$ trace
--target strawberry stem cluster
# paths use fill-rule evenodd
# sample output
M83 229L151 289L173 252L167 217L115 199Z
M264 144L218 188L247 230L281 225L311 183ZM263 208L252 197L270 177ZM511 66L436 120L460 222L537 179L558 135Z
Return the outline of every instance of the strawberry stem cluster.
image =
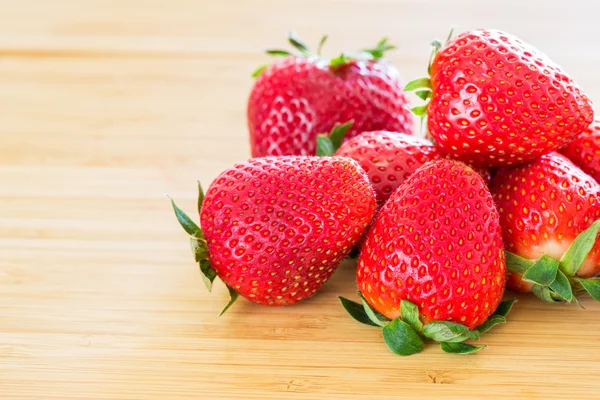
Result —
M362 304L350 300L343 297L339 297L342 305L352 318L366 325L382 328L383 338L390 350L396 354L406 356L421 352L424 348L424 340L429 339L439 343L443 352L457 354L469 354L474 353L485 348L486 346L476 346L464 342L468 340L479 341L480 335L488 331L498 324L506 323L506 317L516 300L509 300L501 302L493 314L483 323L471 331L467 326L458 323L447 321L433 321L423 324L419 317L419 310L417 306L408 300L401 300L400 305L401 315L397 319L391 320L373 309L358 291Z
M195 261L199 264L199 268L202 275L203 281L209 292L211 292L214 280L217 278L217 273L209 261L207 241L201 228L196 225L189 216L176 205L173 199L171 199L172 206L178 221L182 227L190 236L190 244L194 257ZM223 315L237 299L240 295L231 287L227 285L230 296L230 300L226 306L222 309L220 315ZM200 214L204 200L204 192L199 181L198 181L198 202L197 200L198 213Z
M435 57L444 44L436 39L431 42L431 53L428 65L428 77L417 78L407 83L404 88L404 91L409 92L414 91L417 96L427 103L423 105L414 107L410 109L414 114L422 119L426 116L429 104L429 100L432 95L432 88L431 81L432 65ZM451 39L454 31L452 27L445 42L446 44Z
M331 69L336 69L349 64L355 61L376 61L381 59L387 51L396 49L396 46L388 43L388 38L383 38L372 48L361 49L358 53L342 53L335 57L329 58L322 56L322 50L329 36L325 35L320 39L316 53L312 52L306 44L299 38L295 32L288 32L288 41L294 50L272 49L267 49L266 53L273 56L288 57L290 56L312 58L318 58L326 61ZM265 64L256 69L252 74L252 78L257 78L269 66Z
M335 124L329 134L318 134L317 139L316 156L333 156L338 149L341 145L346 134L352 126L353 122L352 120L342 124Z
M521 274L524 280L533 284L532 292L540 299L551 303L564 301L569 302L577 302L576 293L588 292L595 300L600 301L600 278L580 278L575 276L596 242L600 228L600 220L598 220L576 238L561 259L557 260L547 255L542 256L538 261L526 259L506 250L507 269L516 273Z

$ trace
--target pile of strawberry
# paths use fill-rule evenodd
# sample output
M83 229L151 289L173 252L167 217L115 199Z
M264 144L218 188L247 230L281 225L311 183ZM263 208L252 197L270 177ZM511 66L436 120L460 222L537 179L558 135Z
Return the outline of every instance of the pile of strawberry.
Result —
M435 40L427 76L402 85L397 69L380 59L392 46L384 39L374 48L330 58L321 55L321 48L314 54L295 35L289 37L295 51L269 50L281 59L257 71L248 106L248 122L253 158L224 171L199 198L200 227L174 205L177 218L191 238L192 248L209 291L218 276L226 285L232 297L224 312L239 295L264 306L287 306L313 296L350 254L358 254L356 277L361 303L340 298L345 309L359 322L382 328L384 341L395 354L408 355L422 351L426 339L436 340L447 353L469 354L485 347L467 343L504 320L514 301L502 301L505 288L531 293L547 302L575 302L585 292L600 301L600 214L600 123L595 121L591 102L571 78L541 52L517 38L500 31L478 30L464 33L443 44ZM413 113L426 122L428 140L413 133ZM406 91L413 91L426 103L410 108Z

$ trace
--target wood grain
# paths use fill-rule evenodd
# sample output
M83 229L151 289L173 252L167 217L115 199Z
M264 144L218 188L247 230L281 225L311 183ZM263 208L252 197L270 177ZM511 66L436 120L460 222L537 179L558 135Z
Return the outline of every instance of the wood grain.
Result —
M600 98L600 79L597 74L600 3L595 1L367 0L248 1L148 0L0 0L0 398L10 400L37 399L414 399L418 397L450 399L597 399L600 388L600 306L584 298L585 311L573 306L544 305L524 295L506 324L482 338L489 348L474 356L448 356L432 345L419 355L401 359L388 352L377 330L355 324L337 303L337 295L354 296L354 264L345 263L317 297L295 307L264 309L240 300L224 317L216 318L227 296L221 284L208 296L190 256L185 235L176 224L164 193L171 193L185 210L193 210L196 178L207 184L225 167L249 157L244 116L252 69L268 60L260 51L267 46L284 46L284 33L293 27L312 44L325 32L330 34L329 52L367 46L386 35L401 47L391 58L409 79L423 74L428 55L427 43L432 37L445 35L451 24L462 30L477 27L496 27L512 32L543 49L576 78L592 98Z

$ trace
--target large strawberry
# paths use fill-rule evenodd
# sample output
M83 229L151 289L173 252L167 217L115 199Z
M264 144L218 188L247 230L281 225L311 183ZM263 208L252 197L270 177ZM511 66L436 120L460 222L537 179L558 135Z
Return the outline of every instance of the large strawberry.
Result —
M201 229L173 203L179 222L191 237L192 248L209 291L217 275L228 287L233 298L226 310L236 298L238 293L254 303L272 306L289 305L310 297L327 281L342 260L355 245L374 216L376 205L374 192L364 172L353 159L338 157L330 158L289 156L252 159L225 171L213 182L205 196L200 187L199 206Z
M358 287L365 301L364 308L371 323L384 326L384 337L389 347L398 354L405 355L420 351L424 347L420 335L439 341L445 351L464 353L476 351L480 348L461 343L468 339L477 339L480 333L487 330L496 323L503 322L510 303L503 304L494 317L494 311L499 306L504 290L506 269L499 218L490 193L481 177L465 164L450 160L436 160L422 166L402 184L380 211L373 226L367 235L359 257L357 273ZM344 305L360 320L368 321L357 312L361 308L343 298Z
M597 238L600 224L600 184L559 153L553 152L527 165L501 169L493 179L492 190L500 215L507 252L507 264L510 271L508 287L521 291L531 291L545 301L574 301L577 294L585 289L595 298L600 300L600 281L596 278L590 278L600 272L600 242Z
M397 188L422 165L429 161L443 158L431 141L419 137L398 132L380 131L373 131L361 133L342 144L343 134L351 127L351 122L341 125L336 125L329 135L318 134L317 155L332 155L349 157L358 161L367 174L375 189L379 205L383 205ZM474 167L487 184L491 179L489 170L484 167Z
M596 181L600 182L600 120L596 120L591 125L566 147L561 150L562 153L568 157L571 161L577 165L584 171L593 177Z
M476 30L458 35L443 46L438 42L434 42L433 59L429 68L430 77L415 80L406 85L407 90L420 89L417 93L421 98L429 100L429 104L413 109L420 115L427 115L429 131L441 151L463 161L490 166L505 166L527 162L559 148L570 142L593 121L593 113L591 102L578 86L551 60L532 46L509 34L493 30Z
M411 132L413 121L411 113L406 108L408 101L397 69L380 60L385 51L394 48L384 39L374 49L364 50L356 55L343 54L332 59L313 53L292 34L289 39L296 51L270 50L271 54L285 56L269 66L260 69L249 99L247 113L252 155L256 157L279 155L314 155L317 133L329 132L336 123L354 119L354 126L347 137L363 131L384 129L396 131Z

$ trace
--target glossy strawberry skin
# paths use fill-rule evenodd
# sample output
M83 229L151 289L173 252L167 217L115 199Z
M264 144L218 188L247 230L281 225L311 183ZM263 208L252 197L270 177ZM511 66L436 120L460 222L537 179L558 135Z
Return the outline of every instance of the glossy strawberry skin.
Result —
M527 165L500 169L493 180L491 189L499 211L506 249L526 259L536 260L545 254L559 261L575 238L595 221L600 219L600 185L561 154L553 152ZM583 277L591 277L600 271L600 242L598 240L576 275ZM520 291L531 291L531 284L523 281L519 274L510 272L507 287Z
M409 300L417 305L424 323L434 320L447 320L463 324L471 328L476 327L491 315L501 300L505 284L506 266L498 215L490 193L480 176L470 168L459 162L448 160L437 160L424 165L402 184L380 211L372 228L368 233L359 258L357 273L358 286L368 303L378 311L392 319L398 317L400 300Z
M577 165L585 172L594 178L598 182L600 182L600 120L596 120L583 132L565 148L561 149L561 153L568 157L573 163Z
M341 157L326 158L308 157L268 157L252 159L223 172L212 184L206 194L201 213L201 226L207 241L210 262L220 278L244 297L259 304L275 306L292 304L311 296L327 281L338 265L361 237L374 216L376 205L374 192L364 172L354 160Z
M433 143L423 138L396 132L380 131L371 131L362 133L345 142L334 155L349 157L358 161L361 166L366 172L376 192L378 202L381 206L398 187L403 182L422 165L429 161L441 158Z
M247 115L252 157L287 155L315 155L317 134L329 132L335 124L354 120L353 128L347 134L348 138L367 130L385 130L411 132L413 127L413 118L407 107L408 99L403 89L398 70L382 61L354 61L334 69L323 59L290 56L276 62L267 68L258 78L251 92L248 104Z
M379 206L383 205L397 188L421 166L426 163L443 157L437 150L433 143L426 139L398 132L380 131L362 132L346 142L336 151L335 155L349 157L355 159L367 173L376 193ZM491 179L489 170L485 167L473 167L488 185Z
M442 48L433 61L431 74L432 98L428 108L428 119L429 129L440 151L462 161L489 166L506 166L530 161L566 145L589 125L593 119L592 104L578 86L554 63L536 49L513 36L499 31L477 30L459 35Z

